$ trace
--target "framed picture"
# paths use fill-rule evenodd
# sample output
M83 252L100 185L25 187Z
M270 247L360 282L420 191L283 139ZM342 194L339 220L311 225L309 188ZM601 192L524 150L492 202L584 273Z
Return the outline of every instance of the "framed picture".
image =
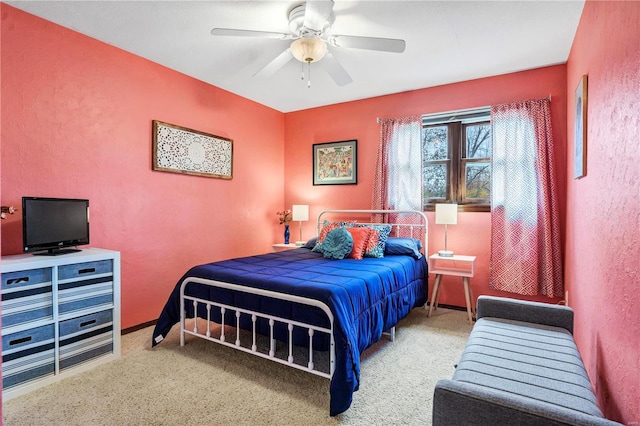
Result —
M313 185L357 184L357 140L350 140L338 142L317 144L313 144Z
M574 149L574 178L577 179L586 176L587 156L587 76L583 75L575 92L575 126Z
M158 121L153 119L153 170L201 176L226 179L232 179L233 149L233 141L229 139L186 128Z

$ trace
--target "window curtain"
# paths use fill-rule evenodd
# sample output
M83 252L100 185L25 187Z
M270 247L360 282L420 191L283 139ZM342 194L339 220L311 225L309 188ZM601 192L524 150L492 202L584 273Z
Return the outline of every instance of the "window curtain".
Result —
M422 129L421 116L411 116L407 117L386 119L380 119L380 133L376 165L373 186L372 209L377 210L422 210ZM410 223L411 218L390 217L382 215L373 215L372 222L397 223Z
M550 297L563 297L561 244L559 222L559 214L555 181L553 141L550 114L550 100L538 99L494 106L490 109L493 135L491 208L491 253L490 288L522 295L544 295Z

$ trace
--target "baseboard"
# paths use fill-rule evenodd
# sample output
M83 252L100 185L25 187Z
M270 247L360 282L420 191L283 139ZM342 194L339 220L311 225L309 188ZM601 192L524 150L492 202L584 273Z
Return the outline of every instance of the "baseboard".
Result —
M443 308L454 310L463 311L467 312L467 308L465 307L463 307L438 303L438 307ZM427 302L425 306L430 306L430 302Z
M121 331L121 335L123 335L134 332L147 327L155 325L157 322L157 320L153 320L138 325L126 328Z

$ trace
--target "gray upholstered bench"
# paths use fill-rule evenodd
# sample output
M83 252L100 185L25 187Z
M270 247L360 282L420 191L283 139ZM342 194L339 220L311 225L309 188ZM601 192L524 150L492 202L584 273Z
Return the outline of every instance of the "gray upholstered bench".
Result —
M587 374L573 338L573 312L569 307L486 296L479 296L477 308L477 321L451 380L439 380L435 389L433 405L433 425L616 425L619 424L605 419L597 405Z

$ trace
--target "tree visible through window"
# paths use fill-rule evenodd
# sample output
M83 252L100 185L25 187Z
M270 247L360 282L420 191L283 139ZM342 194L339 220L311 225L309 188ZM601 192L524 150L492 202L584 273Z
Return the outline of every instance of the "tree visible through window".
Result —
M491 183L490 167L491 155L491 144L492 140L491 133L491 127L489 123L467 125L465 129L465 137L463 141L465 148L465 154L461 160L464 172L463 177L464 177L463 192L461 199L464 204L465 199L471 202L476 200L482 203L489 203Z
M429 120L423 120L422 142L423 150L423 197L425 210L431 210L436 203L451 202L461 205L464 210L490 211L492 133L488 113L479 119L476 114L468 123L464 120L424 125Z

